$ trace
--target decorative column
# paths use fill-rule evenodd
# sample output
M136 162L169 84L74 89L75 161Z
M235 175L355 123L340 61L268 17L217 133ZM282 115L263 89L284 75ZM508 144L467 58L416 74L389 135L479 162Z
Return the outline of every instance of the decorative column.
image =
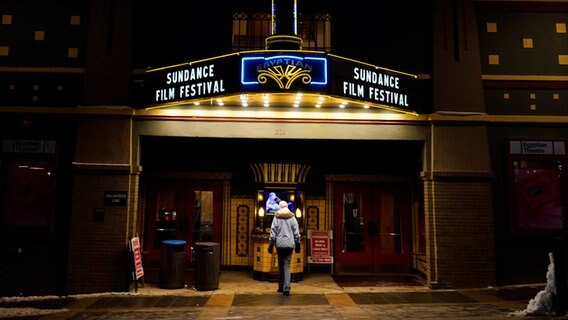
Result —
M301 38L297 36L297 7L296 0L272 0L272 35L266 39L266 50L301 50L302 40Z

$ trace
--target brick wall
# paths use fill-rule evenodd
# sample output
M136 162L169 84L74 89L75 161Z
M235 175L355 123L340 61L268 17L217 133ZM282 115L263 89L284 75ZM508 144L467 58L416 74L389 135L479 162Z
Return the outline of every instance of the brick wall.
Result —
M445 179L432 180L425 182L425 205L428 260L428 281L432 287L449 288L485 287L495 284L495 259L493 217L491 202L491 184L487 181L477 181L473 179Z
M68 294L73 294L116 291L127 291L131 280L131 263L128 245L132 222L137 221L135 213L130 213L136 195L130 194L131 189L138 189L129 187L133 180L135 184L138 179L131 179L129 167L82 166L75 169L69 240L69 254L67 278L67 288ZM105 206L104 199L104 191L126 191L130 202L123 206ZM95 209L104 210L104 218L95 217Z

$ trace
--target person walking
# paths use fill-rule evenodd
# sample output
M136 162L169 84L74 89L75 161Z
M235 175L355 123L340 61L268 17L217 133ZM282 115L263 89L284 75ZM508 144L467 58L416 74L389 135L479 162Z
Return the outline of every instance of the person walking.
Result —
M278 258L278 288L277 292L283 292L283 296L289 296L291 287L290 282L291 275L290 264L293 251L300 254L300 236L298 223L293 213L288 209L288 205L286 201L280 201L279 205L280 209L276 212L271 225L268 252L272 254L275 245Z

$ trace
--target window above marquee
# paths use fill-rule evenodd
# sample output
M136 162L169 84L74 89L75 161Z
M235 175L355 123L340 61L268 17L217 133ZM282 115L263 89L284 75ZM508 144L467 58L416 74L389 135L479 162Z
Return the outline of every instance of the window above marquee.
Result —
M268 12L252 13L238 12L233 14L232 35L232 52L255 50L265 50L265 39L272 34L272 15ZM307 50L331 52L331 15L326 13L317 13L308 15L300 15L298 22L298 36L303 40L302 45L302 50Z

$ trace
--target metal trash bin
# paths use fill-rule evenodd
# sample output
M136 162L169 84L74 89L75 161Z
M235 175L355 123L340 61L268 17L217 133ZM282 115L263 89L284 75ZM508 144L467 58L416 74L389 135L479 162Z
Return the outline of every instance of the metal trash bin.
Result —
M171 289L183 288L185 285L185 252L186 240L162 240L160 272L160 282L159 284L160 288Z
M220 258L219 243L211 242L197 242L195 245L194 289L199 290L215 290L219 287L220 265Z

